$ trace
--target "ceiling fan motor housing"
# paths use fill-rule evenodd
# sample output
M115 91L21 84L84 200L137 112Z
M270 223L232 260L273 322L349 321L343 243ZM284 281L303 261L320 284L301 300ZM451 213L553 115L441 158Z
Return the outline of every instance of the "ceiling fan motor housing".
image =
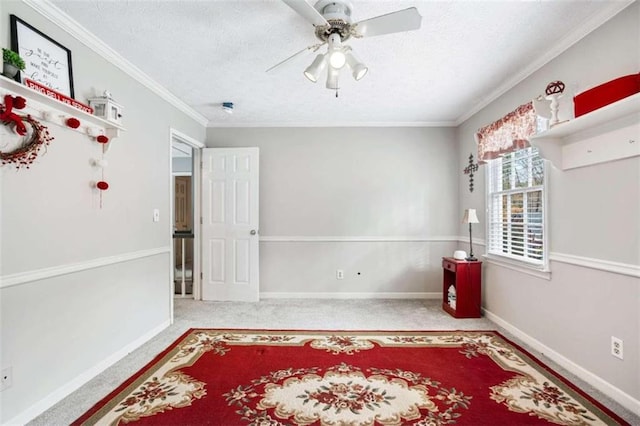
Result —
M315 4L315 8L327 21L330 25L329 27L323 26L317 26L315 33L317 38L325 43L331 34L339 34L342 41L346 41L351 35L351 26L352 22L351 18L352 4L348 1L320 0Z

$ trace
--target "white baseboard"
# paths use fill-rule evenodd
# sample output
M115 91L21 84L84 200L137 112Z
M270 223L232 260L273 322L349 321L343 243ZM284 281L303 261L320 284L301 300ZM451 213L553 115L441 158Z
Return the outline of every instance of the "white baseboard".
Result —
M486 318L502 327L521 340L568 371L577 376L637 415L640 415L640 401L591 372L555 351L488 310L484 309L484 314Z
M150 340L170 325L170 321L167 320L124 347L62 386L21 413L6 422L5 425L23 425L29 422L75 391L108 368Z
M442 298L442 292L356 292L293 292L260 292L260 299L437 299Z

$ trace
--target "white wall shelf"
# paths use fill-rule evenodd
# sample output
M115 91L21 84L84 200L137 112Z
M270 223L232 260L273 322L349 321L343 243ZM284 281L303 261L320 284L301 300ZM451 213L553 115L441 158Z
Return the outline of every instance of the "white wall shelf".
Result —
M566 170L632 157L640 156L640 94L635 94L572 120L558 124L550 129L531 137L531 143L538 148L542 157L551 161L555 167Z
M21 96L27 100L26 107L22 110L13 110L18 114L30 114L36 119L57 125L63 127L68 130L77 131L91 137L95 137L102 134L108 137L110 141L107 145L110 145L112 140L118 137L121 131L125 130L122 126L108 121L50 97L4 76L0 75L0 104L3 103L3 99L6 94L14 96ZM81 124L77 129L73 129L65 125L66 120L72 117L77 118Z

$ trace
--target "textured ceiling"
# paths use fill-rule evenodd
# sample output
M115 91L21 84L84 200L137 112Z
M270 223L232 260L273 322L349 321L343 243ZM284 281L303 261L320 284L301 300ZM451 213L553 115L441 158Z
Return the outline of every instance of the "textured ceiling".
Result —
M313 85L301 73L313 60L315 54L301 55L269 74L265 70L298 51L317 42L310 24L280 0L120 1L88 0L53 0L52 3L156 81L208 119L210 126L302 126L455 124L467 117L585 34L621 7L618 1L401 1L395 0L353 1L352 20L357 21L409 7L416 7L423 18L421 30L361 39L351 39L347 42L369 68L367 76L356 83L346 69L341 73L339 97L324 87L324 79ZM236 106L232 115L225 113L220 106L225 101L233 102Z

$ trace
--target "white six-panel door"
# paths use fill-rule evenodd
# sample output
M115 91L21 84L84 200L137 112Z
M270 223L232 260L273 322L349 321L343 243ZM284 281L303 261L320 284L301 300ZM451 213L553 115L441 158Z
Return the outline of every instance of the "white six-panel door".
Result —
M202 300L259 301L258 217L259 148L255 148L211 148L202 150L202 269L203 273L202 288Z

